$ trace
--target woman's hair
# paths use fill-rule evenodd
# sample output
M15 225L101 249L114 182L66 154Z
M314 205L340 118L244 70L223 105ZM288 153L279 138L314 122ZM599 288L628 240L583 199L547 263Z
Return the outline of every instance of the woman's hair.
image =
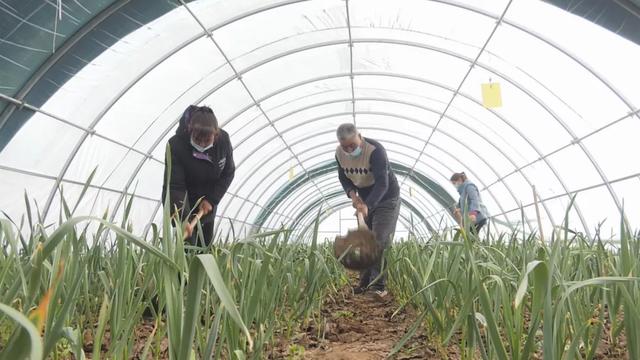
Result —
M211 108L204 106L196 109L191 115L189 126L189 131L192 138L196 141L203 141L208 139L212 134L218 136L219 128L217 119Z
M462 180L463 182L467 180L467 177L465 173L463 172L459 172L461 173L455 173L451 176L450 181L453 181L451 182Z

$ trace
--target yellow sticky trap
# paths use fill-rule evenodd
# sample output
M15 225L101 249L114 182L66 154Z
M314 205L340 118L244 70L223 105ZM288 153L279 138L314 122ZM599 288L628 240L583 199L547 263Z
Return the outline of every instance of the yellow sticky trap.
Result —
M292 165L292 167L290 167L288 174L289 181L290 181L294 178L295 174L295 169Z
M482 94L483 106L487 108L494 108L502 106L501 89L499 83L487 83L481 84Z
M412 187L410 187L409 190L410 197L413 197L414 193L414 191Z

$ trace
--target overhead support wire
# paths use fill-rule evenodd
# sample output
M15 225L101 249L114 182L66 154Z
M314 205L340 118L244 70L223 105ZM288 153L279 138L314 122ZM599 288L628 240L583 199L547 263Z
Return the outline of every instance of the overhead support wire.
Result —
M349 55L349 66L351 94L352 116L353 123L357 126L356 119L355 91L354 86L353 56L353 49L352 30L350 17L349 4L349 0L345 0L346 17L349 43L348 41Z

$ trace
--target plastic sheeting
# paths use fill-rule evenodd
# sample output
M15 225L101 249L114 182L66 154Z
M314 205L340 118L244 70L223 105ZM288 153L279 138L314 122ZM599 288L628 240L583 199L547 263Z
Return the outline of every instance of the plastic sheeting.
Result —
M52 54L54 2L29 14L5 1L0 5L5 17L24 19L2 29L5 36L0 48L4 98L18 96L29 106L15 107L5 100L4 125L0 131L6 144L0 153L0 208L15 219L24 213L23 191L37 200L48 219L57 218L60 184L71 198L95 168L90 203L78 211L101 214L108 206L116 220L127 194L135 195L136 210L133 219L139 229L158 217L165 141L174 133L178 117L189 103L210 105L232 138L237 166L236 178L219 209L223 230L249 231L262 211L273 211L263 226L272 227L295 222L310 205L338 211L345 198L326 199L328 195L340 190L334 173L310 178L295 193L281 194L289 181L289 169L303 176L332 160L336 144L334 132L339 123L355 121L364 134L386 144L390 160L428 178L454 198L458 196L447 180L452 172L464 171L477 183L499 229L523 226L532 231L537 227L532 192L534 184L540 196L544 228L560 225L571 196L577 194L571 226L590 235L602 219L609 228L617 228L623 207L631 223L640 211L639 188L640 163L631 160L640 126L640 46L585 19L539 1L362 1L199 1L157 5L135 0L118 4L97 3L90 10L66 1L56 37L57 53ZM448 206L401 175L403 197L412 210L436 229L452 225L451 218L440 221ZM489 110L482 106L481 83L500 82L503 106ZM20 80L37 74L37 67L54 55L58 58L23 97ZM76 44L65 49L65 40L92 25ZM275 208L269 207L275 198L288 197Z

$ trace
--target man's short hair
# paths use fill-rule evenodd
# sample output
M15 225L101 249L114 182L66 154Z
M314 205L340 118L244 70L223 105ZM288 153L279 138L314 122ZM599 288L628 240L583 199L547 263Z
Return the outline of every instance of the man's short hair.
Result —
M341 124L338 128L336 132L337 138L340 140L345 140L350 138L358 134L358 131L355 125L351 123L344 123L346 124Z

